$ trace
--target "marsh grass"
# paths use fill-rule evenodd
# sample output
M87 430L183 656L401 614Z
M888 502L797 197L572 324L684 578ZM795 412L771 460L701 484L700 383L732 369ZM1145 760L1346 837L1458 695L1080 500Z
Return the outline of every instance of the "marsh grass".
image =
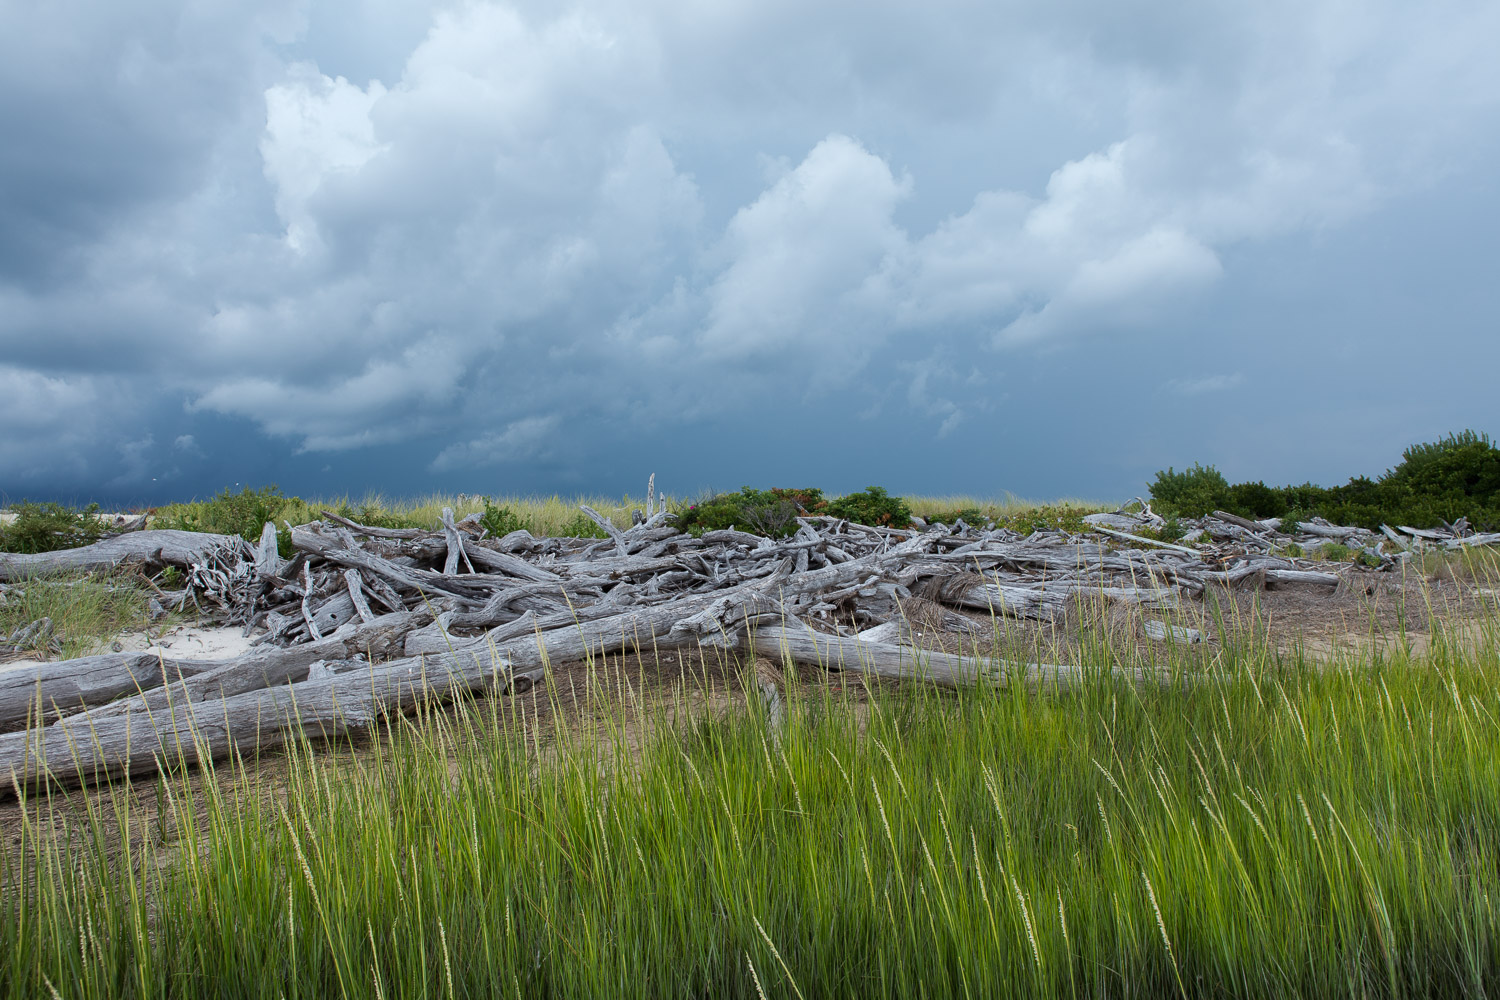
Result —
M1500 989L1500 668L1492 620L1479 647L1438 639L1422 657L1374 652L1323 663L1278 652L1252 629L1226 626L1224 643L1155 652L1173 683L1137 685L1108 674L1132 640L1100 618L1075 651L1088 679L1075 689L986 688L952 695L916 685L870 687L854 700L790 676L788 723L773 735L755 708L682 715L640 696L641 686L596 664L584 681L615 709L587 726L527 715L525 699L475 700L384 722L379 748L293 744L272 790L247 758L205 776L155 779L162 812L145 822L139 788L32 796L5 862L0 982L10 996L490 996L665 997L1483 995Z
M13 633L19 628L44 617L52 620L53 630L49 637L38 639L34 651L51 657L50 638L54 636L60 640L62 658L86 655L95 650L100 643L127 628L140 626L148 622L147 608L150 592L124 576L72 575L26 577L8 585L0 602L0 633Z

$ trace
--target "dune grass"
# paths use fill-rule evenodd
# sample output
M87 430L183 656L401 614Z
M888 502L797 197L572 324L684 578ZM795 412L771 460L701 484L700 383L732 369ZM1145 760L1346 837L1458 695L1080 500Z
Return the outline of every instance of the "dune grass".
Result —
M1500 989L1500 670L1492 622L1481 649L1438 641L1424 657L1365 655L1322 666L1254 642L1162 653L1186 683L1137 687L1097 670L1076 690L984 689L951 696L910 685L851 702L816 688L792 690L787 726L773 734L753 708L671 719L597 664L592 675L617 708L598 725L539 723L500 698L387 722L380 752L294 747L272 789L245 760L201 781L179 776L96 794L30 798L26 824L5 854L0 990L11 996L369 996L668 997L1484 995ZM1120 653L1102 636L1085 649L1085 662L1103 667ZM142 813L153 788L162 813Z
M52 657L51 642L54 637L60 641L62 658L86 655L125 628L138 626L148 621L147 607L151 592L125 575L92 575L65 574L53 576L32 576L7 585L0 597L0 634L9 634L44 617L51 620L52 630L34 639L33 651Z
M306 499L247 489L238 494L224 493L212 498L165 505L155 510L151 526L241 534L257 539L264 522L299 524L320 519L325 509L364 523L387 527L436 528L443 508L452 508L457 517L486 513L487 506L507 510L515 523L537 536L589 536L597 530L579 508L586 503L621 528L630 527L633 510L645 509L645 496L548 496L437 494L401 499L375 494ZM1091 501L1072 500L1038 503L1007 495L988 499L966 496L905 498L913 513L929 519L935 516L949 519L960 512L982 524L990 520L1028 532L1042 527L1066 527L1078 531L1080 514L1114 507ZM675 511L707 499L704 495L666 496L667 509Z

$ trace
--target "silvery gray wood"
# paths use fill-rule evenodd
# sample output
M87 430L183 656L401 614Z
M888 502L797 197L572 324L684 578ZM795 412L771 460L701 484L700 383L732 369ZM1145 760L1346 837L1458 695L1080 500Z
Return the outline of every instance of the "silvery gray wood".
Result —
M5 665L0 671L0 732L7 732L24 726L40 707L44 717L103 704L165 683L168 677L189 677L217 667L219 662L181 659L163 659L157 652L112 653L51 663L20 662Z
M137 564L157 568L170 565L183 569L207 563L222 552L233 559L245 560L253 557L251 547L238 536L191 532L169 529L158 529L130 533L82 547L37 554L0 553L0 581L14 581L36 576L69 572L111 570L126 564Z

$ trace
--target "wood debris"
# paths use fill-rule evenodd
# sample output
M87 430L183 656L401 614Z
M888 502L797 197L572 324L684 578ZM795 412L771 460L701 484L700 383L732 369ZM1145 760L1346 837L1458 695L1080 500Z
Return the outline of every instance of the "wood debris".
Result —
M1079 683L1079 667L1013 663L920 650L902 613L907 602L936 601L941 615L974 624L944 607L1053 622L1078 598L1167 610L1214 587L1309 585L1334 588L1351 575L1389 570L1418 551L1495 543L1500 535L1478 535L1461 524L1439 531L1398 527L1375 532L1312 520L1283 533L1279 520L1253 521L1223 512L1182 524L1184 537L1170 541L1140 535L1164 523L1149 511L1089 515L1089 532L1042 531L1026 536L1004 528L933 524L907 529L866 526L825 516L799 517L795 534L778 540L731 528L686 535L654 496L625 529L584 506L606 538L536 538L524 530L489 538L476 515L456 521L449 508L434 531L369 527L324 510L325 520L289 528L293 555L283 559L270 523L255 546L231 536L140 530L84 548L34 556L0 555L0 581L58 569L177 566L186 576L178 601L257 636L253 653L216 663L119 654L16 667L0 674L0 778L6 788L155 771L179 758L192 762L280 744L300 732L324 736L367 729L384 714L467 691L524 691L552 665L603 653L711 645L746 654L777 650L783 660L957 686L981 683ZM1336 542L1364 554L1364 565L1315 563L1287 553ZM1197 643L1195 631L1150 621L1146 634L1155 639ZM769 709L780 712L779 689L762 657L757 681ZM1120 671L1138 679L1153 679L1152 671Z

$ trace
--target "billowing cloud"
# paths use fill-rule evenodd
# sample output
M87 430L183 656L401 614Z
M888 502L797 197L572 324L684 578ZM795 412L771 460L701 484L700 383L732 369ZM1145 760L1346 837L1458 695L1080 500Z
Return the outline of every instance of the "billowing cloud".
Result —
M524 418L510 424L498 431L485 434L473 440L445 447L433 461L431 467L433 471L442 472L480 468L535 457L556 427L557 419L551 415Z
M1195 316L1223 299L1263 301L1262 329L1285 325L1271 295L1243 292L1237 282L1272 288L1280 255L1390 212L1406 198L1476 182L1500 108L1500 75L1483 42L1500 31L1494 5L1446 0L1417 11L1398 4L1149 5L1126 12L1101 0L1075 0L1049 8L764 3L705 6L481 2L408 9L393 21L372 4L191 7L165 0L127 18L47 4L0 14L0 85L22 97L0 111L8 141L0 154L0 395L0 478L133 483L216 454L210 436L252 430L265 463L310 452L378 456L409 447L436 476L474 468L556 467L581 478L612 440L675 445L708 423L822 407L952 448L1045 371L1064 383L1096 355L1139 359L1141 383L1191 396L1231 387L1242 366L1224 323ZM1167 330L1201 330L1189 364L1151 357ZM46 418L6 399L41 401Z

